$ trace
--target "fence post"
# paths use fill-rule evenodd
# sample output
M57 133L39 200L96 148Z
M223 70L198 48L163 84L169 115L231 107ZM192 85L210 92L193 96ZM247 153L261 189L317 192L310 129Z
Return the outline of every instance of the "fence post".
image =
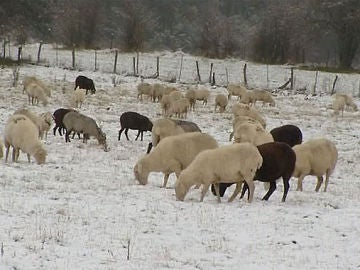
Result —
M137 52L137 56L136 67L136 75L140 74L139 73L139 52Z
M181 55L180 68L178 81L180 81L181 76L182 72L183 60L183 55Z
M159 56L157 56L157 67L156 78L160 77L159 76Z
M114 64L113 73L116 73L117 64L118 54L118 50L115 50L115 59Z
M228 86L229 83L228 70L229 69L225 68L226 76L226 85Z
M56 66L58 66L58 45L56 42L55 46L56 54Z
M136 59L137 58L133 57L133 73L135 77L136 75Z
M338 75L336 75L336 76L333 83L331 94L332 96L336 91L335 90L335 86L338 79Z
M73 43L72 54L72 68L75 69L75 46Z
M4 37L3 44L3 57L5 60L6 56L6 40Z
M246 87L248 86L247 81L247 73L246 75L247 67L247 63L245 63L244 66L243 70L244 84Z
M209 82L210 83L212 83L212 77L213 63L211 63L210 68Z
M290 84L290 89L293 90L294 86L294 69L295 68L291 67L291 71Z
M211 86L214 86L216 84L215 79L215 72L213 72L212 75L212 79Z
M43 44L43 43L41 40L40 42L37 55L37 64L41 63L40 62L41 49Z
M94 55L94 70L97 71L98 70L97 67L97 51L95 48Z
M22 49L22 45L21 44L18 48L18 55L17 59L18 65L20 64L21 60Z
M196 61L196 65L197 71L198 81L201 82L201 79L199 70L199 66L198 61Z

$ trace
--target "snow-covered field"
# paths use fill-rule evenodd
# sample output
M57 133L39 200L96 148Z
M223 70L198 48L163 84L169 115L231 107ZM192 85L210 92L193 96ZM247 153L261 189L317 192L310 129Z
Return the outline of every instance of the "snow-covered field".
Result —
M281 182L268 202L260 201L265 192L261 183L256 183L255 196L252 204L237 199L231 203L226 202L231 190L226 193L222 203L218 204L215 197L209 192L201 204L199 190L191 190L183 202L176 201L174 191L175 176L170 177L168 189L161 188L162 174L152 173L148 185L139 186L133 176L133 165L145 152L151 137L149 132L144 137L144 141L134 141L136 131L129 131L130 142L124 136L118 142L119 117L123 111L133 110L155 119L160 118L160 104L136 100L136 85L140 82L139 78L117 75L118 86L113 87L112 74L100 71L72 71L53 67L25 66L20 68L20 82L25 75L35 75L53 86L53 94L47 106L29 106L21 84L12 88L12 68L0 69L0 134L3 134L6 120L17 109L26 107L38 113L68 106L75 78L80 74L93 78L98 90L95 95L88 96L81 112L94 118L106 133L110 151L105 153L93 138L85 145L77 138L66 144L64 138L50 133L44 143L49 155L45 164L27 163L26 155L21 154L19 163L1 161L0 180L0 269L360 269L360 195L360 168L357 163L360 158L360 117L358 112L345 112L344 117L335 118L328 107L332 98L326 94L312 97L285 92L277 93L275 107L256 107L266 118L268 130L286 123L298 125L302 129L305 140L318 137L326 137L335 143L339 152L337 167L331 178L327 192L315 193L316 177L305 177L303 192L296 192L296 182L293 178L286 202L281 202L283 188ZM210 88L211 98L207 106L198 105L198 111L188 114L188 119L197 123L203 131L215 137L221 145L227 145L232 121L230 106L224 114L213 113L214 97L216 93L226 93L225 88ZM342 75L338 87L349 93L356 92L358 80L356 75ZM288 76L284 68L270 67L275 75L270 78L272 85L282 85ZM266 87L266 72L252 72L249 81L250 86ZM326 92L336 74L320 74L317 92ZM298 85L311 86L314 81L314 73L296 71ZM215 66L224 70L227 63L223 61ZM266 67L249 63L264 71ZM354 100L360 106L359 99Z

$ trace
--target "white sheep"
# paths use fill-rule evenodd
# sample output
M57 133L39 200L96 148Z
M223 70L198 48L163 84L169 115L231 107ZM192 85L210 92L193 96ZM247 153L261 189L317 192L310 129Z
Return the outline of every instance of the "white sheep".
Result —
M336 93L334 96L334 98L339 97L343 97L345 100L345 105L350 108L354 111L358 111L357 105L354 102L352 97L347 94L341 93Z
M164 95L168 95L172 92L174 91L178 91L178 90L175 86L167 85L166 87L165 85L164 94Z
M162 115L165 116L168 114L168 111L171 105L172 101L172 100L169 94L164 94L161 99L160 101L160 105L162 110Z
M157 145L162 139L166 137L181 134L186 132L180 127L180 126L176 124L176 122L170 119L166 118L163 118L156 120L153 122L152 133L152 143L153 147L157 146Z
M77 88L77 89L72 92L71 99L71 103L77 108L81 108L82 105L85 100L86 96L86 89Z
M357 106L354 102L351 96L350 96L346 94L336 93L338 94L333 95L332 109L334 110L334 114L337 115L338 115L340 111L342 116L345 109L347 107L351 108L353 111L357 111L358 110Z
M138 91L137 98L138 99L143 100L143 95L150 97L152 96L152 92L153 88L151 84L142 82L137 86L137 93Z
M230 134L229 141L231 141L234 135L234 132L239 125L245 123L250 123L260 126L258 127L266 128L262 126L260 122L255 119L248 116L235 116L233 120L233 130Z
M227 86L228 96L229 101L231 98L231 96L237 96L239 100L246 92L248 90L243 86L239 84L230 84Z
M176 100L171 103L169 110L168 116L171 117L174 113L175 115L175 117L182 118L186 118L188 110L189 110L190 104L189 100L186 98L181 98L178 100ZM174 91L173 93L175 93Z
M265 130L262 126L256 123L245 122L236 126L236 128L234 131L234 139L236 143L240 143L247 142L254 144L255 146L270 142L273 142L274 140L271 134Z
M246 104L251 104L255 105L257 101L262 101L263 103L263 105L268 104L271 106L275 106L275 102L273 98L272 97L271 93L265 90L249 90L243 95L240 102Z
M49 87L39 79L34 76L26 76L23 81L23 93L27 92L27 89L31 83L33 83L37 84L41 87L42 87L46 96L51 97L51 91Z
M232 183L237 182L237 186L233 194L229 199L230 202L236 197L240 190L243 181L245 181L249 187L250 196L249 197L249 202L252 202L255 187L253 181L256 171L261 167L263 159L258 150L255 146L249 143L242 143L238 144L235 144L223 146L215 149L205 150L199 153L188 167L180 173L175 185L175 191L177 200L183 201L190 187L194 185L203 185L203 187L200 201L202 201L208 189L211 184L226 183ZM218 185L214 185L217 191L216 195L219 195L219 188ZM220 201L219 196L218 197L218 201Z
M324 192L326 192L330 176L334 170L336 165L338 156L338 152L335 145L330 140L323 138L318 139L313 139L301 144L293 146L293 149L296 155L296 161L293 176L298 178L297 190L301 191L303 190L302 183L305 176L310 175L317 176L317 183L315 191L318 192L320 188L323 181L323 175L326 175L325 179L325 183Z
M6 148L5 161L7 162L10 146L13 147L13 151L12 158L13 162L17 162L18 160L20 150L27 153L28 160L30 163L30 156L33 156L38 164L43 164L45 161L47 153L38 137L38 129L35 125L29 118L24 115L20 114L11 115L6 124L5 129L4 143Z
M188 99L190 104L190 108L189 108L190 110L195 111L196 98L196 94L194 89L190 88L186 91L185 95L185 99L186 98Z
M161 99L164 94L165 88L165 86L159 83L156 83L152 85L152 93L151 91L152 97L152 101L155 102L160 102Z
M215 113L218 106L219 108L219 112L221 113L225 111L226 107L228 104L228 98L223 94L217 94L215 97L215 107L214 111Z
M203 101L203 105L206 105L210 95L210 91L204 87L202 87L195 90L195 99L201 101Z
M218 147L216 140L208 134L197 132L191 132L165 138L154 148L154 150L147 155L141 158L136 164L134 168L134 173L136 178L140 184L145 185L148 181L148 177L151 172L164 172L164 177L163 186L165 188L170 174L174 172L178 178L181 171L188 166L198 153L206 149L210 149Z
M252 118L256 120L261 123L261 124L265 129L266 125L266 121L265 120L256 109L250 107L249 105L245 104L237 103L232 106L232 109L231 109L234 116L234 117L241 116L247 116Z
M36 83L30 83L26 89L25 90L27 91L29 104L33 104L31 105L37 104L39 100L43 103L44 106L48 104L48 101L45 94L44 88L43 88L39 85Z

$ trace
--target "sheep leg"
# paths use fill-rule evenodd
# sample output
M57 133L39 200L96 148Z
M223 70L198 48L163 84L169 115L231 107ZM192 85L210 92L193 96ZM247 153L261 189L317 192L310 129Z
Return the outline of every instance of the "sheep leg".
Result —
M10 145L7 145L6 148L5 158L5 162L7 162L8 158L9 151L10 147Z
M136 141L137 140L140 134L141 134L141 142L142 140L142 133L139 129L136 137L135 140Z
M125 130L125 134L128 141L129 139L128 134L128 130L130 129L126 128Z
M122 133L125 128L122 128L119 130L118 139L120 142L120 138Z
M315 190L317 192L318 192L323 182L323 177L322 176L318 176L317 179L318 179L317 184Z
M301 175L298 179L297 191L303 191L303 188L302 183L305 176Z
M165 173L163 183L162 188L166 188L166 187L170 173Z
M243 182L242 180L241 182L237 182L236 185L236 187L233 194L232 195L228 200L228 202L232 202L239 193L240 193Z
M55 126L53 129L53 133L55 137L56 134L56 130L58 126Z
M203 200L209 188L210 184L203 184L203 186L201 194L200 202L203 202Z
M73 130L68 131L67 129L65 135L65 140L66 142L70 142L70 140L69 136L72 131Z
M250 193L249 195L248 202L251 203L253 199L254 191L255 187L254 183L252 179L245 179L245 180L248 185L249 189L249 193Z
M31 154L27 153L28 162L30 163L30 155Z
M276 189L276 181L271 181L270 183L270 187L268 191L262 199L262 200L266 200L267 201L272 194ZM285 191L284 192L285 194Z
M221 203L220 194L219 187L219 183L214 183L215 192L216 194L218 203Z
M325 193L327 191L327 187L329 182L330 171L328 169L326 172L325 184L324 191Z

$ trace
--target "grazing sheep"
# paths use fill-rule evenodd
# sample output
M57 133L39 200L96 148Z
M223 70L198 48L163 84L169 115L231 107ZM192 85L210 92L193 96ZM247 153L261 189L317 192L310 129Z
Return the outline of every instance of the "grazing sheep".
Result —
M234 117L241 116L247 116L252 118L260 122L263 127L266 128L266 122L264 118L262 117L258 111L252 108L248 105L237 103L232 106L232 112L234 116Z
M187 117L187 113L189 109L190 105L189 100L186 98L180 98L180 99L173 101L170 106L168 114L169 117L172 117L173 114L175 114L175 117L181 118L185 118ZM172 92L175 93L177 92Z
M326 174L324 192L326 192L330 176L334 170L336 165L338 156L338 152L335 145L330 140L323 138L318 139L313 139L301 144L293 146L293 149L296 155L296 162L294 171L293 176L298 178L298 182L297 191L303 191L302 183L305 176L310 175L317 176L317 184L315 190L317 193L320 188L323 181L323 175Z
M215 107L214 111L215 113L218 106L219 108L219 112L221 113L225 111L226 107L228 104L228 98L223 94L217 94L215 98Z
M263 158L263 162L261 167L257 170L253 180L270 183L270 188L262 199L263 200L268 200L276 188L276 180L282 177L283 181L284 189L282 201L285 202L289 188L289 181L293 173L295 166L296 159L296 155L290 146L285 143L279 142L271 142L257 146L259 152ZM221 198L224 195L226 188L235 183L220 183L219 188L219 194ZM241 197L242 198L246 191L247 187L245 182L242 192ZM216 195L215 188L212 184L211 189L213 194Z
M164 93L164 95L168 95L172 92L174 91L178 91L178 89L176 87L172 86L165 86Z
M55 110L53 114L53 118L55 123L55 127L53 129L54 136L56 135L56 131L57 129L59 133L61 137L62 135L62 131L66 130L66 129L63 123L63 119L66 113L67 114L69 112L73 112L76 110L72 109L58 108L60 109Z
M85 76L80 75L76 78L75 82L75 86L74 90L79 87L81 89L86 89L86 94L88 94L88 90L89 92L90 90L91 94L95 94L96 91L95 86L93 80Z
M247 104L251 104L255 105L257 101L262 101L263 103L263 105L268 104L271 106L275 106L275 102L273 98L272 97L271 93L265 90L249 90L243 95L241 99L241 103Z
M248 142L254 144L255 146L274 141L273 136L262 127L257 124L245 122L239 125L237 125L235 130L234 131L234 139L236 143Z
M129 139L128 134L128 130L130 129L134 130L138 130L138 133L135 139L136 141L138 138L140 134L141 136L141 141L143 141L143 132L150 131L152 130L153 125L149 118L136 112L128 111L129 112L125 112L120 116L120 120L121 128L119 131L118 140L120 140L121 134L125 129L125 135L128 141Z
M168 137L163 139L153 151L139 160L134 167L134 173L136 178L140 184L145 185L148 181L148 177L151 172L163 172L164 176L163 187L166 187L169 175L174 171L177 177L178 177L181 171L187 167L195 157L199 153L204 150L219 147L215 139L209 135L197 132L192 133L187 133Z
M46 134L46 139L47 137L47 133L50 128L52 121L52 117L51 113L47 112L40 115L39 116L37 115L33 112L27 109L19 109L14 112L14 114L21 114L26 116L35 124L38 129L39 137L41 139L43 139L44 135L45 132Z
M162 139L166 137L181 134L187 132L201 132L201 129L194 123L190 121L187 121L175 119L163 118L164 119L159 119L154 122L152 130L152 142L150 142L148 146L147 153L149 153L154 145L154 148L160 141Z
M333 100L332 106L335 115L338 115L341 110L341 116L343 116L343 114L346 104L346 100L344 96L335 96L335 98Z
M335 99L339 97L343 97L345 101L345 105L350 108L354 111L358 111L357 105L354 102L352 97L346 94L342 93L337 93L333 96Z
M99 144L104 146L104 150L107 151L106 134L99 128L94 119L77 112L73 111L65 114L63 119L63 123L66 129L65 140L66 142L70 142L69 136L73 131L77 133L83 133L83 141L85 144L90 136L94 136L97 139Z
M195 92L195 96L196 100L203 101L203 105L206 105L210 95L210 91L207 89L203 87L196 89Z
M196 98L196 94L194 89L191 88L187 90L185 94L185 99L186 97L189 101L190 105L189 110L195 111Z
M85 100L87 90L85 89L77 88L73 93L71 97L71 101L77 108L81 108L82 105Z
M303 139L302 133L299 127L298 127L294 125L289 124L274 128L270 131L270 132L275 142L283 142L287 144L291 147L302 143L302 137Z
M248 116L236 116L233 120L233 130L230 134L229 141L231 141L234 135L234 131L238 128L236 127L244 123L251 123L259 126L260 127L264 128L259 121L255 120L255 119Z
M53 120L52 114L50 112L40 113L41 122L40 131L40 137L42 140L45 133L45 139L47 139L47 137L48 131L49 131L52 124Z
M164 94L165 88L165 86L159 83L156 83L152 85L152 98L153 102L160 102L161 99Z
M26 89L28 96L28 98L29 104L33 105L38 104L39 99L43 104L45 107L48 103L48 101L45 94L44 90L41 86L36 83L30 83Z
M243 86L239 84L230 84L227 86L228 96L229 101L231 98L231 96L236 96L239 98L237 99L241 99L244 94L246 93L247 89Z
M5 133L4 142L6 150L5 161L7 162L10 146L13 148L12 159L13 162L17 162L18 160L20 150L26 153L30 163L30 156L33 156L38 164L43 164L45 161L47 153L42 144L39 140L38 135L38 129L34 123L26 116L21 114L16 114L9 117L5 127Z
M256 170L262 166L262 158L256 147L249 143L242 143L224 146L214 149L201 151L195 158L188 167L181 172L175 184L175 191L177 200L183 201L190 187L194 185L203 185L203 187L200 201L202 201L210 185L214 183L218 193L218 183L230 183L237 182L237 188L229 201L232 201L240 191L243 180L248 184L250 192L249 203L253 200L254 186L253 180ZM218 197L218 201L220 202L220 197Z
M143 100L143 95L145 95L149 97L152 97L153 88L151 84L141 82L137 87L137 99Z
M165 116L168 114L168 111L171 105L172 101L170 95L166 94L164 95L163 95L160 101L160 103L162 111L162 115Z
M51 97L51 92L50 88L46 85L39 79L34 76L26 76L23 81L23 93L27 92L27 90L30 84L34 83L38 85L43 89L46 96Z

